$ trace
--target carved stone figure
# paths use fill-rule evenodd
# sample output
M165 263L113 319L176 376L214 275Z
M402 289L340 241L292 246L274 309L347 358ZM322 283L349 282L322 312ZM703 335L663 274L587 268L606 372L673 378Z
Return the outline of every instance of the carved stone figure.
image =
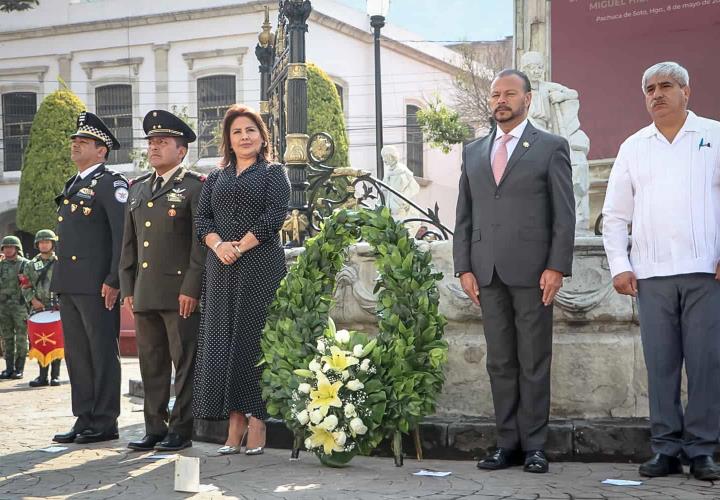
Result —
M410 199L419 193L420 188L412 172L406 165L399 161L399 155L397 149L393 146L384 146L381 151L381 155L385 166L385 173L383 182L406 198ZM390 210L394 218L401 221L419 215L411 205L401 198L386 189L384 193L386 205ZM405 224L411 236L415 235L419 227L419 222L407 222Z
M570 148L573 173L573 184L576 206L576 232L585 233L589 231L589 167L587 157L590 144L588 136L581 130L578 115L580 102L577 91L555 82L545 81L545 68L543 56L537 52L526 52L521 59L521 70L527 74L531 82L533 96L528 117L535 127L567 138Z

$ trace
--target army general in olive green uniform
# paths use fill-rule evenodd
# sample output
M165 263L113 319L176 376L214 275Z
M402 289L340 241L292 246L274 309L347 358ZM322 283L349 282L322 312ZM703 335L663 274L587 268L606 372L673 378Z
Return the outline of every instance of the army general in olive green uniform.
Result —
M28 342L26 326L28 311L21 287L21 279L27 260L23 256L23 250L20 240L14 236L6 236L2 241L1 248L4 258L0 263L0 332L2 336L3 348L6 364L6 369L0 373L0 379L22 379L28 348Z
M143 125L148 141L148 158L155 171L139 178L131 184L126 216L120 268L121 293L133 308L141 373L144 387L144 410L146 434L143 439L129 443L127 447L137 450L178 450L191 446L192 426L192 384L196 342L199 326L198 306L205 255L205 251L195 236L194 217L205 177L184 168L181 164L188 150L188 144L196 139L195 133L181 120L167 111L155 110L146 115ZM175 405L168 416L172 364L175 368Z

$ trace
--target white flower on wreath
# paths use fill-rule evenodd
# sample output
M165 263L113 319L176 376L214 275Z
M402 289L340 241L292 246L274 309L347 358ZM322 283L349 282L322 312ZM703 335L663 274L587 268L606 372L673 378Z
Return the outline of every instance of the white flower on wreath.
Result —
M347 437L346 433L343 431L337 431L339 432L334 432L332 433L338 446L342 446L345 444Z
M352 391L357 391L364 388L364 384L358 380L354 379L348 382L347 381L346 387Z
M348 370L344 370L342 373L342 377L343 381L347 381L348 380L350 376L350 372Z
M322 422L319 426L329 431L332 431L337 427L338 423L338 418L334 415L328 415Z
M346 418L351 418L356 416L357 415L355 405L351 403L349 403L345 405L344 409L344 413Z
M310 412L309 416L310 420L314 425L318 425L323 419L323 415L320 409L317 409Z
M363 352L363 346L360 344L356 344L353 348L353 355L357 357L361 357Z
M351 420L349 424L351 431L354 435L364 435L368 430L368 429L360 418L356 417Z
M309 383L300 383L298 387L298 391L305 394L309 394L312 388Z
M350 335L348 330L344 329L340 330L338 330L335 334L335 338L339 343L344 344L348 343L350 340Z
M296 415L296 418L301 425L306 425L310 419L310 417L309 412L305 409L304 409Z
M326 347L325 343L323 339L318 339L317 342L317 350L320 352L324 352Z
M319 362L315 359L312 359L307 367L313 372L317 372L321 370L321 366Z
M366 358L361 362L359 369L364 372L366 372L369 370L370 366L370 359Z

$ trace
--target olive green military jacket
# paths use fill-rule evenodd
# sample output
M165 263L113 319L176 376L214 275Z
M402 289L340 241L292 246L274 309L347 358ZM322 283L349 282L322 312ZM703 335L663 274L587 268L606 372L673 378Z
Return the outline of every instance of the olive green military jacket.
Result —
M131 183L126 211L123 245L119 270L122 297L133 296L133 308L135 312L155 310L179 310L178 296L182 294L199 299L206 251L195 236L194 217L205 177L182 167L153 195L151 183L154 177L151 173L140 177Z
M13 260L9 260L5 259L0 262L0 307L11 306L21 306L26 307L23 291L20 284L20 277L23 273L24 269L28 262L28 260L19 255Z
M43 260L39 254L27 263L23 274L28 278L29 286L23 289L23 294L29 307L31 307L31 302L33 298L38 299L47 308L51 306L51 302L52 294L50 290L50 284L55 266L57 265L57 258L54 252L47 260Z

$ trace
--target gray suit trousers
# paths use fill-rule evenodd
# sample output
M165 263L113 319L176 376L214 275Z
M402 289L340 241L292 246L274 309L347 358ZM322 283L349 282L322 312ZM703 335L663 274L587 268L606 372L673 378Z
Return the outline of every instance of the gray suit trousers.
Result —
M480 287L480 298L487 349L487 368L490 378L496 421L498 447L514 449L521 448L526 451L544 449L547 436L550 404L550 373L552 353L552 306L544 306L541 301L542 293L539 286L527 287L507 286L494 271L492 281L488 286Z
M641 336L647 372L652 446L654 452L674 456L682 450L691 458L703 455L713 455L720 436L720 284L712 274L696 273L638 280L638 302ZM680 394L683 359L688 381L688 404L683 413Z

